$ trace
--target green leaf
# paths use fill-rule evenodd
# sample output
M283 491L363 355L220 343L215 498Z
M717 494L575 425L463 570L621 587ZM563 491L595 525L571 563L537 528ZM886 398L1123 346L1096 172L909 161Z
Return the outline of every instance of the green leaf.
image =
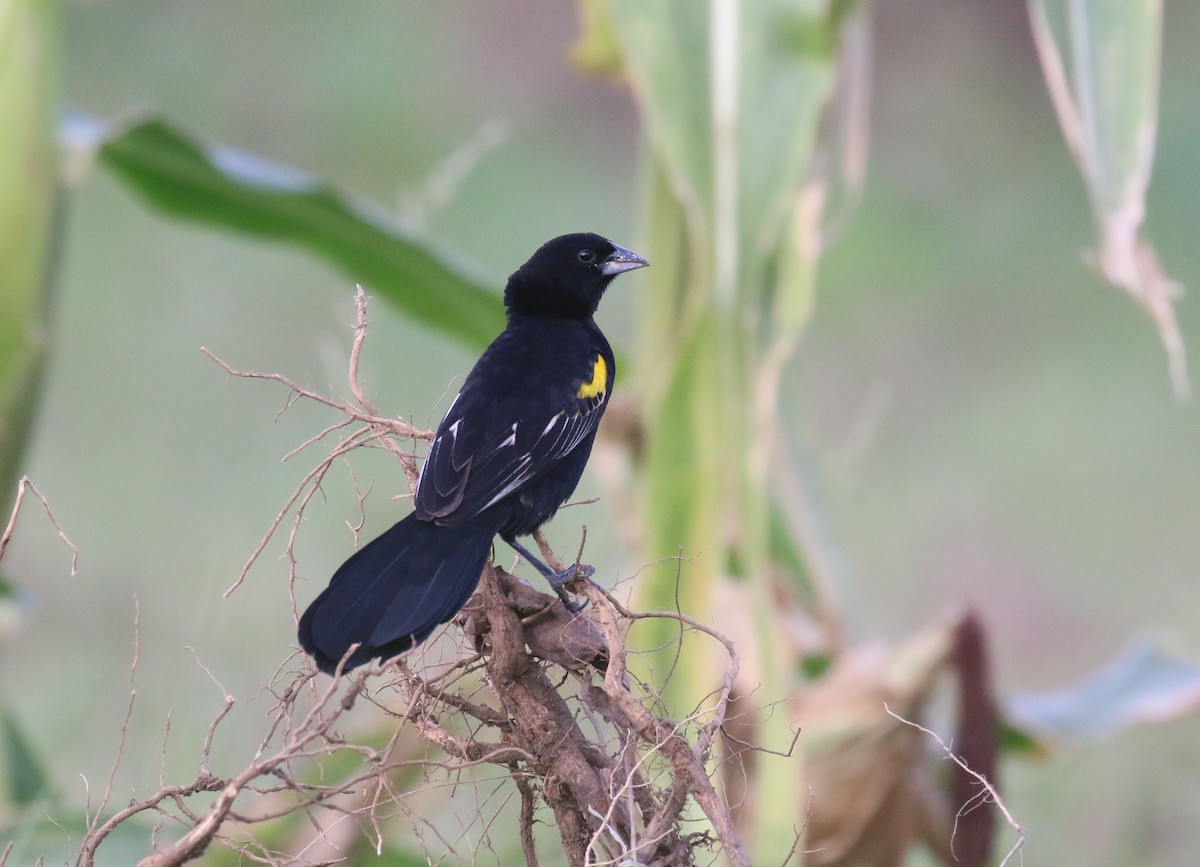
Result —
M0 509L5 515L15 493L15 482L21 473L21 456L34 411L46 345L45 310L48 295L47 262L52 250L50 241L57 177L57 154L54 147L52 115L56 90L55 23L54 4L45 0L20 0L0 5L0 131L0 269Z
M153 116L106 133L98 150L98 160L154 206L175 216L259 237L295 244L321 257L420 322L473 346L485 346L504 326L500 297L429 242L404 232L366 204L306 174L243 152L201 143L162 120Z
M570 59L579 68L599 76L618 78L625 73L611 17L611 10L604 0L578 0L578 16L580 20L580 34L570 52Z
M48 779L31 745L16 721L6 710L0 713L0 746L2 750L6 800L10 803L24 806L34 802L47 794L49 787Z
M1045 759L1050 753L1048 746L1032 732L1018 726L1010 724L1007 720L1001 718L998 733L999 747L1002 752L1023 757L1029 759Z
M772 499L768 514L768 542L771 559L792 581L795 588L801 595L803 606L809 611L819 611L821 592L814 585L808 560L795 537L795 531L782 507L776 500Z
M1100 738L1132 725L1173 720L1200 710L1200 664L1174 657L1157 643L1144 639L1132 643L1115 659L1091 676L1058 691L1012 696L1007 703L1006 714L1017 726L1039 733L1066 738Z

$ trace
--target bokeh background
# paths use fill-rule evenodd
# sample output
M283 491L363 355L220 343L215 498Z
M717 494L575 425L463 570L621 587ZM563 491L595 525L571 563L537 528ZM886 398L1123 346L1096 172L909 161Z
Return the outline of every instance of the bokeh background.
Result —
M882 0L875 4L871 158L864 198L821 266L815 319L788 376L784 410L836 570L849 624L858 636L897 639L966 604L977 608L990 632L1001 693L1056 688L1095 669L1137 635L1156 635L1185 655L1200 656L1200 412L1174 400L1156 331L1130 300L1101 285L1080 261L1093 233L1085 193L1058 130L1033 51L1024 4L1013 0ZM0 687L55 780L58 812L72 812L108 778L128 701L135 612L140 622L136 704L115 789L117 803L194 774L201 740L226 691L239 700L214 749L214 765L244 761L262 730L263 706L253 702L295 641L281 543L273 544L236 594L221 596L317 455L279 459L333 419L316 407L285 405L282 387L230 379L198 351L204 345L237 368L280 372L312 388L343 395L354 291L346 277L292 251L161 219L104 172L88 172L70 194L54 320L54 347L27 468L81 552L79 575L45 521L26 515L4 567L27 601L0 661ZM75 0L61 12L64 104L106 119L149 107L212 139L309 170L395 210L497 285L542 241L563 231L596 230L637 250L638 127L635 107L621 88L577 73L564 58L577 29L571 4L275 1L271 3ZM1101 742L1065 744L1042 762L1007 762L1001 782L1011 811L1031 829L1025 864L1195 865L1200 849L1200 720L1125 731ZM1160 131L1148 226L1167 272L1192 289L1200 285L1200 52L1200 5L1167 2ZM472 355L375 304L362 379L381 410L433 426ZM349 472L339 469L309 510L297 544L304 602L350 551L357 508ZM403 515L403 475L385 456L359 453L353 471L372 487L367 534ZM620 551L601 505L587 517L600 574L628 577L639 565ZM608 296L600 320L615 344L633 343L635 276ZM1185 341L1200 355L1200 309L1187 298L1178 308Z

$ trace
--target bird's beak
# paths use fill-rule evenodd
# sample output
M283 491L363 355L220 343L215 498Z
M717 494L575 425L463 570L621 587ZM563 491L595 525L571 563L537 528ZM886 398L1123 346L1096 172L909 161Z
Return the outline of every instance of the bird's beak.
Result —
M601 264L601 273L606 277L613 277L621 273L649 266L648 261L631 251L614 244L614 252L607 257Z

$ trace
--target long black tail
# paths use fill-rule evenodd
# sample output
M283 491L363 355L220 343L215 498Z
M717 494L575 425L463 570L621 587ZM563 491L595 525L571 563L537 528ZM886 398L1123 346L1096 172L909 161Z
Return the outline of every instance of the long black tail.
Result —
M496 529L490 522L473 522L449 528L408 516L353 555L336 571L329 585L310 605L299 622L299 643L323 671L331 674L353 644L360 644L344 666L344 671L376 658L390 658L424 640L439 625L449 620L464 606L477 585Z

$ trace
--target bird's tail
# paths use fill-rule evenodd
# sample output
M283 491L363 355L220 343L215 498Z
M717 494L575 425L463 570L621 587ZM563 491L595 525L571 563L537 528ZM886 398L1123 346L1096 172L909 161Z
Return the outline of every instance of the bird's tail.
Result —
M472 522L448 528L408 516L354 554L336 571L329 585L310 605L299 622L299 643L323 671L332 673L354 643L360 645L345 662L344 671L376 658L390 658L424 640L439 625L449 620L467 601L477 585L496 530L490 523Z

